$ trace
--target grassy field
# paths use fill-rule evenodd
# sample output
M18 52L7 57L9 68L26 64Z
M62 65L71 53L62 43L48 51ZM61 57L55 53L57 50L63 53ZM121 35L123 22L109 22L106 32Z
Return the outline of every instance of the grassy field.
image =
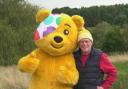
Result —
M16 66L8 66L6 67L0 66L0 89L26 89L28 85L28 83L30 79L30 75L28 74L26 74L19 72Z
M7 67L0 66L0 89L27 89L27 88L30 78L31 75L29 74L24 74L18 71L17 67L15 66L5 66ZM115 65L118 71L118 79L116 83L115 83L111 89L128 89L128 54L125 54L121 55L117 55L109 56L111 60Z
M118 70L118 79L116 83L114 84L112 89L128 89L128 61L122 61L124 62L119 62L115 63L115 65Z

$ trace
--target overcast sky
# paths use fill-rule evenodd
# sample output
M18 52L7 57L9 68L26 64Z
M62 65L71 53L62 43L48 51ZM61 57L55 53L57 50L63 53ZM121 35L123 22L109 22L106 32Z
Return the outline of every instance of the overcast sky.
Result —
M109 5L120 4L124 4L122 3L126 4L127 3L128 5L128 0L26 0L29 2L33 4L37 5L41 7L44 7L48 9L52 9L51 10L57 7L59 8L62 7L67 7L67 6L71 8L75 8L86 7L94 6L98 5L96 6L105 5Z

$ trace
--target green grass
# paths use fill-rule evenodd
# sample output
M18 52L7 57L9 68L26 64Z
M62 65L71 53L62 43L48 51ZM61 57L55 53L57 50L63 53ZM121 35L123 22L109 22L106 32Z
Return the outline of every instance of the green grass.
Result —
M118 71L118 79L113 86L112 89L128 89L128 60L127 62L123 61L125 62L120 62L114 63Z

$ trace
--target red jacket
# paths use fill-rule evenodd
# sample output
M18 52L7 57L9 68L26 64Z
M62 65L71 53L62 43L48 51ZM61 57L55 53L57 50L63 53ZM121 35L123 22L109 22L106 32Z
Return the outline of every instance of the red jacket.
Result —
M104 53L102 53L101 56L100 64L100 68L104 73L105 74L107 75L102 85L101 86L105 89L107 89L111 87L114 81L116 81L117 77L117 71L113 64L112 65L112 61L111 63L110 61L106 54ZM82 55L81 62L82 60L83 67L85 65L87 61L88 55Z

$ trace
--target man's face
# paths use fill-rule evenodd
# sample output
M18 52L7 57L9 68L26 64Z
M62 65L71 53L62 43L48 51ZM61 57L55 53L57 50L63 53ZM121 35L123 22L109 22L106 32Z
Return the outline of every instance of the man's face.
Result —
M81 39L79 42L79 46L82 52L86 54L87 53L88 54L91 50L92 44L93 44L91 40L87 39L83 38L85 39Z

